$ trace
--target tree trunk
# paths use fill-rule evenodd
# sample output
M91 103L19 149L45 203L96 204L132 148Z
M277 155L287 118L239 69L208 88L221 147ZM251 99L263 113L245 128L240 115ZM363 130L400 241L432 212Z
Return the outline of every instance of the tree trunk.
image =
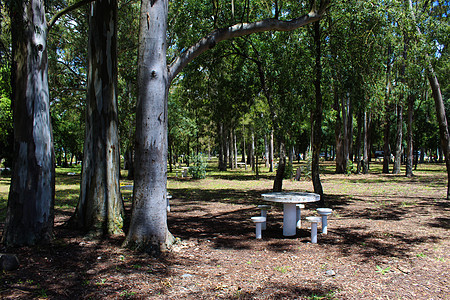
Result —
M384 133L383 142L384 142L383 149L384 153L383 162L383 168L382 173L387 174L389 173L390 155L390 141L389 137L390 133L390 112L389 107L387 107L385 115Z
M246 149L245 132L245 128L243 125L242 138L242 162L245 163L246 163Z
M315 22L314 25L315 70L316 77L314 82L315 88L315 108L313 118L312 149L312 164L311 168L312 174L312 180L314 188L314 192L320 195L320 204L323 205L323 190L320 178L319 161L322 142L321 140L322 136L322 126L323 104L321 89L322 68L321 61L321 51L320 22Z
M224 143L223 134L224 136L223 127L223 123L220 121L218 125L218 130L219 148L219 160L218 165L219 171L225 171L226 169L226 163L224 160Z
M363 154L362 173L364 174L368 174L369 168L369 133L368 135L369 129L368 131L369 118L367 115L367 111L364 111L363 116Z
M265 167L268 168L269 166L269 143L268 139L267 134L264 134L264 138L265 154Z
M142 251L156 255L165 250L173 241L173 236L168 232L166 207L167 201L167 131L167 102L169 82L166 60L166 42L168 7L168 1L161 0L157 1L150 1L144 0L141 4L140 18L139 45L138 94L136 120L136 174L134 184L134 202L130 226L124 245Z
M113 0L99 0L91 3L91 13L89 18L88 75L88 89L86 115L86 129L80 198L75 213L71 219L71 223L76 227L97 235L102 234L118 234L122 232L123 222L123 203L121 198L119 177L120 173L120 162L118 132L117 90L117 34L116 30L117 18L117 2Z
M255 137L253 129L252 128L251 139L251 144L250 159L251 167L253 172L256 172L255 157Z
M334 171L338 174L342 174L345 173L344 155L343 146L343 140L342 125L341 112L339 100L339 97L335 89L334 109L336 110L336 115L335 134L335 138L336 150L335 148L336 156L336 171Z
M394 163L393 170L393 174L399 174L400 172L401 163L402 147L402 143L403 115L403 108L401 104L397 104L397 130L396 137L397 135Z
M361 112L358 112L357 123L358 128L357 131L356 149L356 153L355 157L357 164L356 173L359 174L361 173L362 166L361 159L361 147L362 135L363 129L362 131L363 123L362 125L363 119L363 117Z
M14 160L7 210L7 214L3 237L3 242L8 246L15 246L41 244L51 242L54 219L55 175L54 164L54 154L51 125L48 84L47 31L47 24L45 16L44 2L38 0L22 1L18 0L9 3L10 7L13 64L12 65L12 100L14 124Z
M234 158L234 168L237 168L238 159L237 142L237 138L234 128L233 131L233 142Z
M286 158L285 147L284 141L280 140L280 153L279 162L273 187L273 192L280 192L282 191L282 187L284 174L286 162Z
M270 137L270 142L269 147L270 145L269 152L269 172L273 172L274 162L274 137L273 130L271 130Z
M446 199L450 201L450 137L446 115L445 107L439 83L436 74L432 65L428 54L426 54L427 63L426 70L426 74L431 87L432 93L435 103L437 118L439 126L441 146L442 150L444 153L447 172L448 180L447 194ZM410 0L408 1L410 13L415 22L415 17L412 5L412 1ZM416 23L415 25L420 39L422 39L422 35L419 27Z
M412 177L413 175L413 117L414 103L414 99L413 95L409 95L408 98L408 110L407 131L407 144L406 155L407 153L406 160L406 174L404 174L408 177Z

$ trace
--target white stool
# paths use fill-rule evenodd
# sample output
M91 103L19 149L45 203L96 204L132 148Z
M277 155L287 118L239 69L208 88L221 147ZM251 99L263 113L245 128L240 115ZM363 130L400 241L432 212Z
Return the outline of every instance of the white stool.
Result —
M318 208L317 210L320 215L321 215L322 221L322 234L327 234L327 216L331 214L332 213L332 209L326 208Z
M266 218L266 221L267 219L267 210L271 209L271 205L258 205L257 207L261 209L261 217L262 217ZM266 230L266 225L267 221L266 222L265 220L261 227L262 230Z
M257 216L258 217L253 217L251 218L254 223L256 224L256 239L261 239L262 237L261 229L262 225L262 223L264 223L266 222L266 218L265 217Z
M311 243L317 243L317 223L321 222L321 217L307 217L306 220L309 220L307 221L311 222Z
M297 204L296 207L296 216L297 224L296 226L299 230L301 227L301 209L304 209L305 208L304 204Z

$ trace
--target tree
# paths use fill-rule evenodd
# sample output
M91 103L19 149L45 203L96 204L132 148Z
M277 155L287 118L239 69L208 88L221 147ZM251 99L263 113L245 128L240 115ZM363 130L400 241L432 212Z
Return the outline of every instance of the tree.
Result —
M13 62L12 67L12 98L14 113L14 163L9 196L7 217L3 236L3 240L8 246L17 245L29 245L48 242L52 239L53 217L53 209L55 190L54 154L50 118L50 109L47 76L47 24L45 16L44 2L39 0L23 1L19 0L9 2L9 9L11 21L12 47Z
M117 234L122 232L123 222L123 204L120 192L120 164L118 126L117 93L117 0L97 0L91 4L91 12L89 16L89 39L88 80L87 85L88 89L86 115L86 129L80 197L75 213L70 221L77 227L96 234Z
M283 21L275 19L267 19L252 23L242 23L214 31L183 52L168 67L166 63L166 44L168 5L168 1L164 0L154 1L144 0L141 5L139 38L140 37L138 82L139 90L136 119L136 161L140 167L136 171L134 190L134 203L131 222L125 245L156 254L165 249L172 241L167 227L166 204L167 140L167 102L168 90L171 82L186 65L195 58L221 41L253 33L271 30L280 30L285 31L295 29L320 19L328 4L328 1L322 1L320 7L315 8L308 14L290 21Z
M426 76L427 76L435 103L436 111L439 127L441 143L441 146L444 153L447 172L448 178L448 187L447 192L446 199L450 199L450 136L448 128L446 113L443 99L438 79L431 63L431 59L428 53L425 54L426 59L425 64ZM416 29L418 39L424 44L424 41L420 27L417 23L416 18L411 0L407 0L407 5L410 16L414 23L413 25Z

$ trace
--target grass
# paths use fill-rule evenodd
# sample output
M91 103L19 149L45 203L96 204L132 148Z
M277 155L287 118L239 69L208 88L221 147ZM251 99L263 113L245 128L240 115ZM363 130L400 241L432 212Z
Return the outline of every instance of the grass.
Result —
M385 206L389 204L385 198L389 195L394 195L405 198L410 196L410 190L409 185L414 186L415 191L426 193L437 188L444 189L447 184L445 164L420 164L414 172L415 176L411 178L405 177L403 169L401 175L381 174L382 164L377 162L371 163L369 174L334 175L335 162L322 162L323 173L321 179L325 193L331 196L339 197L343 201L366 199L367 194L371 195L372 202L379 206ZM208 162L207 173L207 178L200 180L176 177L175 169L168 173L168 191L175 196L189 194L192 200L201 201L221 201L229 203L248 203L259 198L262 191L268 191L272 189L275 172L271 172L261 163L259 167L261 175L257 178L250 168L240 168L223 172L217 171L217 159ZM77 165L69 168L56 168L56 187L55 210L70 210L76 207L79 196L81 173L81 166ZM10 181L10 176L0 176L0 223L5 221ZM299 181L283 180L283 190L314 191L310 179L302 179ZM400 208L409 208L421 204L414 200L405 200L401 203ZM121 184L129 185L133 182L125 179L126 171L121 171ZM132 191L124 191L124 200L130 200ZM294 162L294 171L306 162Z

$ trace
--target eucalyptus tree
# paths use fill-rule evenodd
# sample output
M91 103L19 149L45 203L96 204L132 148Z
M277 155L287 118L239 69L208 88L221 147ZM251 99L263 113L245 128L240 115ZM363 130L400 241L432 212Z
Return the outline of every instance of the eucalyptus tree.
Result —
M131 222L125 245L150 252L157 253L166 248L172 239L167 227L166 203L167 161L167 100L170 84L173 80L187 64L204 52L222 41L236 37L269 30L293 30L320 19L325 11L329 1L323 1L307 14L289 21L285 21L271 18L251 23L242 23L215 30L191 46L187 45L179 55L168 66L166 61L168 20L168 1L164 0L151 1L143 0L141 6L139 38L140 36L138 82L139 92L137 104L136 124L136 162L140 167L136 172L134 184L134 202Z
M52 236L55 187L54 153L53 146L50 112L48 80L48 63L47 42L48 30L61 15L87 2L81 1L70 6L55 14L47 25L44 1L37 0L25 1L8 1L8 8L11 21L12 75L12 93L14 128L14 162L8 204L7 218L4 230L3 241L8 245L26 245L49 242Z
M448 186L446 198L450 200L450 137L444 103L438 79L431 60L430 54L425 51L425 64L426 76L427 76L435 103L441 141L441 146L444 153L447 171L448 181ZM413 5L412 0L405 0L405 5L408 10L408 17L411 19L416 30L416 37L421 44L426 45L427 42L423 35L420 25L426 25L430 23L432 27L443 20L436 22L427 19L426 14L421 14L418 18L422 17L423 20L416 18L416 9L420 11L428 11L434 9L435 3L430 4L427 0L425 3L416 3L416 8ZM440 45L439 41L439 37L431 37L431 42ZM444 5L447 9L443 14L445 20L448 15L448 4ZM442 6L438 1L437 5ZM430 33L433 31L430 27ZM425 26L425 30L429 29ZM444 23L444 26L449 25Z
M117 0L98 0L91 3L89 19L88 65L87 88L86 126L80 197L77 207L71 221L75 226L95 234L117 234L122 231L123 223L123 204L121 196L119 179L120 173L120 149L118 131L117 84Z

